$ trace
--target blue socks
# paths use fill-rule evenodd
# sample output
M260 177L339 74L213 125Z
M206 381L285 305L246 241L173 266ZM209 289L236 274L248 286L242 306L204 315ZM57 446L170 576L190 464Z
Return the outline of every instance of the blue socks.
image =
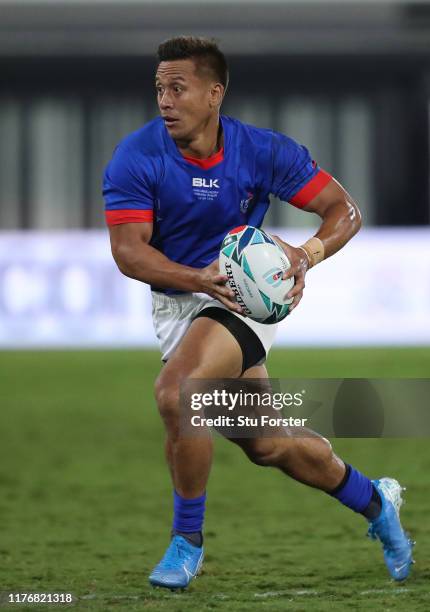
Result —
M362 514L369 520L375 520L380 514L382 503L379 493L370 480L350 465L345 464L346 471L342 481L330 495L338 500L344 505L356 512ZM172 535L180 535L195 546L201 547L203 543L202 531L205 509L206 493L199 497L191 499L184 498L174 491L174 515L172 531Z
M372 520L378 516L382 507L382 503L378 492L369 479L350 465L345 464L346 471L342 482L330 494L355 512L363 514L368 520Z
M205 509L206 493L199 497L191 499L187 499L182 497L174 490L174 515L172 531L174 535L180 535L186 539L192 544L201 548L203 542L202 531Z

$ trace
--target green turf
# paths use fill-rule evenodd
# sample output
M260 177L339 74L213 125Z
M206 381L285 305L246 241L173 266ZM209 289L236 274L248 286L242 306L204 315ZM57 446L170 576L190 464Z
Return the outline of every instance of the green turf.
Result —
M430 542L430 486L428 482L430 459L427 440L335 440L334 445L339 454L371 476L393 475L409 486L403 520L418 541L413 577L403 585L394 585L388 578L378 545L365 538L366 522L323 494L294 483L275 471L251 465L233 445L217 439L215 461L209 487L206 539L207 555L203 573L184 594L153 590L147 584L147 575L167 544L171 510L171 489L163 458L162 429L152 397L152 382L159 370L159 358L156 352L0 352L0 590L71 592L81 598L75 609L100 611L113 610L276 610L313 611L340 610L430 610ZM430 349L274 351L269 363L271 376L372 377L427 376L430 370ZM33 605L29 610L43 610L47 607ZM25 609L11 606L2 609Z

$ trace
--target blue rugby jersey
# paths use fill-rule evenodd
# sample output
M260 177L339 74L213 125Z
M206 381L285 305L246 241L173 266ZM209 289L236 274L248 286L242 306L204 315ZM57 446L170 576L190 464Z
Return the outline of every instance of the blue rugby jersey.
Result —
M160 117L155 119L127 137L119 144L105 172L103 189L107 225L135 222L153 222L153 233L150 244L175 262L197 268L205 267L217 258L221 243L227 232L234 227L247 224L260 227L268 208L270 193L298 207L306 206L327 184L332 178L313 162L307 149L286 136L271 130L256 128L226 116L221 116L224 139L223 149L205 161L182 156ZM151 288L171 294L177 290Z

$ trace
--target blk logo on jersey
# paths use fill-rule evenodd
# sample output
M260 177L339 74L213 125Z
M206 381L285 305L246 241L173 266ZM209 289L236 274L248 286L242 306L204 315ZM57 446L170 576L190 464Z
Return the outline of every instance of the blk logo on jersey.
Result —
M197 177L193 177L192 180L193 192L196 199L202 201L216 201L220 192L220 179L212 179Z
M192 183L193 187L205 188L212 189L210 188L215 188L219 189L220 187L219 183L219 179L210 179L195 177L192 179Z

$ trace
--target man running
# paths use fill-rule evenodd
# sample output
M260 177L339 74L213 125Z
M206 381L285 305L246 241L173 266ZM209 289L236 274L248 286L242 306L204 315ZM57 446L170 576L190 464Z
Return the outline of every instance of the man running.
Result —
M318 232L302 245L295 247L280 241L290 261L295 284L288 296L294 298L291 311L301 302L306 271L342 248L360 228L360 213L353 200L337 181L313 162L306 148L280 133L243 124L219 112L229 82L226 58L213 41L191 37L178 37L159 45L155 84L160 116L121 141L105 173L104 194L113 255L121 273L151 285L155 328L161 347L164 364L155 386L157 404L166 429L166 455L173 483L174 513L171 537L167 552L150 576L150 584L171 588L185 588L200 569L203 558L203 525L207 484L212 460L211 437L185 437L180 435L179 393L182 382L188 378L266 378L265 362L278 326L260 324L244 316L216 263L221 242L228 231L240 225L261 226L272 195L322 219ZM286 475L329 494L369 521L369 534L382 542L386 565L395 581L407 578L412 560L412 544L400 525L401 486L391 477L373 481L335 455L329 442L317 434L306 438L289 437L234 440L255 464L280 468Z

